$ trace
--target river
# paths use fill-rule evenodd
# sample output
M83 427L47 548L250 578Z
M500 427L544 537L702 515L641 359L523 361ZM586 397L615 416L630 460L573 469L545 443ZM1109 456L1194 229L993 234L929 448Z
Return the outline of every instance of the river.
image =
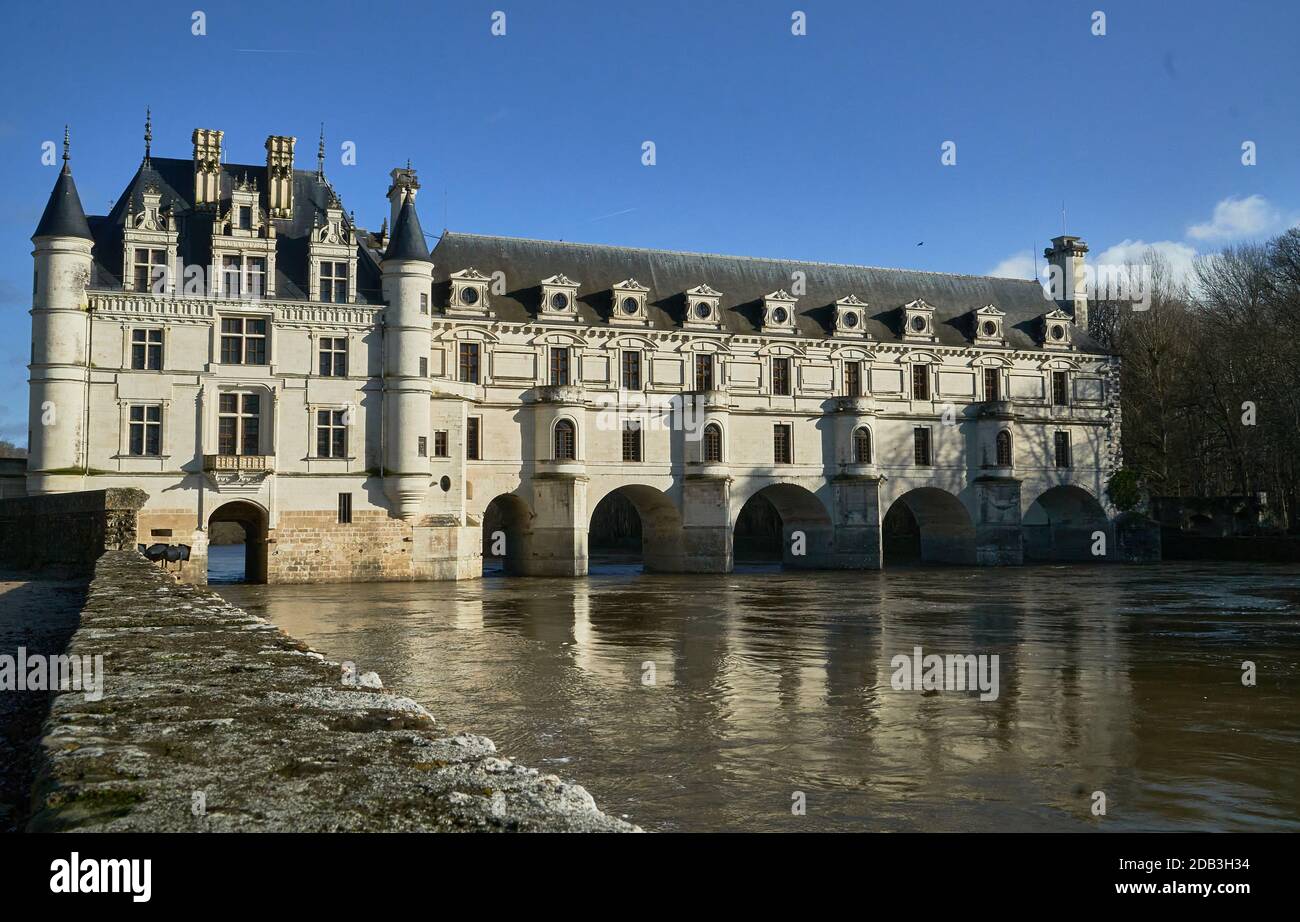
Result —
M758 567L717 576L647 575L630 566L608 566L584 580L493 576L473 582L213 587L329 656L379 673L386 686L424 703L450 729L488 734L505 756L585 785L604 809L653 830L873 831L1300 830L1300 569L1280 565L1168 563L1154 566L1030 566L1006 569L901 569L882 572L797 572ZM998 692L896 689L893 659L922 654L998 656ZM1256 684L1242 684L1245 661L1254 662Z

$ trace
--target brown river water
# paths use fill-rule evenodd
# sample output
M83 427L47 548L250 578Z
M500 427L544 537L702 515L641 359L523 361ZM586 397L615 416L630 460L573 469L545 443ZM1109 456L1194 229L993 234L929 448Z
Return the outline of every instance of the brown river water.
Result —
M1170 563L1154 566L1031 566L1009 569L900 569L881 572L795 572L753 567L722 576L647 575L635 567L608 566L581 580L493 576L472 582L216 587L234 603L265 617L328 656L380 674L386 686L425 704L448 729L490 735L505 756L587 786L603 809L656 831L830 831L1300 830L1300 567L1229 563ZM999 656L997 698L970 691L895 689L892 659L922 653ZM1256 685L1242 684L1244 661L1255 663ZM1105 816L1093 816L1094 791L1105 795Z

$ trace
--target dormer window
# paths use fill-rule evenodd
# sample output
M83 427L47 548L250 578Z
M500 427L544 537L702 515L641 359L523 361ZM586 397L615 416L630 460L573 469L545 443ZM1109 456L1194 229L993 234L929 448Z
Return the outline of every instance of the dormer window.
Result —
M569 278L561 273L542 281L541 316L547 319L564 320L577 320L576 304L578 287L580 283Z
M332 303L346 303L348 299L348 282L349 278L348 263L344 261L324 260L320 263L320 296L319 300Z
M356 300L356 238L352 227L345 217L341 206L332 189L327 187L327 203L323 218L318 211L309 244L311 299L327 303L350 303Z
M1042 341L1044 347L1050 349L1068 350L1072 348L1071 341L1071 334L1073 322L1072 316L1058 308L1043 316Z
M974 311L974 338L977 345L1004 345L1003 325L1006 314L990 303Z
M238 225L241 230L252 231L252 206L241 206L238 210Z
M850 294L834 303L834 336L865 337L865 310L868 306L867 302L862 301L854 294Z
M902 309L904 325L904 340L934 342L937 338L934 334L934 308L922 299L918 299L904 305Z
M174 289L175 280L168 277L169 269L176 262L177 240L176 222L170 210L162 208L160 191L155 187L149 186L142 193L143 210L136 212L133 208L128 210L123 229L123 289L158 294L169 294Z
M489 293L490 277L472 267L450 274L450 297L446 313L454 315L459 314L469 316L489 316Z
M646 303L649 289L634 278L629 278L612 287L613 309L610 318L611 322L643 326L647 324Z
M762 328L764 332L790 333L794 331L794 309L797 299L782 289L765 295L764 302Z
M720 302L722 294L706 284L702 284L685 292L686 304L683 325L689 328L715 330L721 327L721 317Z

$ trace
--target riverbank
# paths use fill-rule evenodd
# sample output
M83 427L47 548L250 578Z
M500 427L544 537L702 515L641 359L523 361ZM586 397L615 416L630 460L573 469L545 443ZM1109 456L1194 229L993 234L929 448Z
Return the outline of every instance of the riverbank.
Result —
M178 583L132 551L107 551L98 561L78 628L67 645L70 656L102 656L105 679L102 700L72 690L56 694L45 729L28 831L633 831L637 828L602 813L584 788L497 757L493 741L481 736L450 733L420 704L381 689L344 685L342 667L210 591Z

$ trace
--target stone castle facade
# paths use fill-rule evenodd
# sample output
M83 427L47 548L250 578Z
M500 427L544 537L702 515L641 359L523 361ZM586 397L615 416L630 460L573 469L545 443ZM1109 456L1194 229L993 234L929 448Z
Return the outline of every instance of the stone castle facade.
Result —
M601 500L616 493L636 506L648 570L724 573L732 568L734 527L747 501L762 495L780 515L786 564L817 568L880 568L892 533L907 534L924 561L1011 565L1027 559L1097 559L1111 530L1103 483L1119 462L1118 361L1087 336L1083 241L1059 236L1045 255L1067 280L1067 300L1051 302L1033 281L550 242L444 232L431 254L416 211L419 177L408 165L391 172L388 217L378 231L359 228L325 176L323 139L314 171L295 168L295 138L270 136L264 165L228 164L221 130L195 129L191 159L153 158L147 129L145 158L108 215L86 217L66 158L35 235L28 494L137 486L150 496L140 515L140 541L189 546L184 578L203 582L209 532L216 522L239 522L247 534L249 577L277 582L376 579L461 579L480 575L485 550L518 574L585 574L591 518Z

